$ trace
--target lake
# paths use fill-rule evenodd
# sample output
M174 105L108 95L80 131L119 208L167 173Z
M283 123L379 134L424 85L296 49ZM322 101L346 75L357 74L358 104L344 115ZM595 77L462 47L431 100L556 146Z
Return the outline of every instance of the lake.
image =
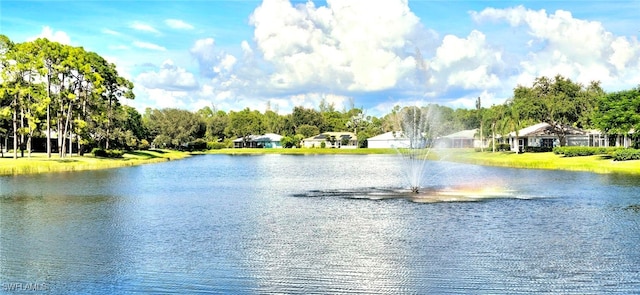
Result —
M416 203L404 198L374 199L372 191L405 188L401 159L391 155L272 155L249 156L205 155L166 163L97 171L0 177L0 280L2 293L24 293L33 290L54 294L174 293L179 294L228 293L243 294L325 294L329 293L380 294L516 294L533 293L578 294L640 294L640 210L640 177L571 172L510 169L428 161L425 186L443 188L463 186L496 188L508 194L467 202Z

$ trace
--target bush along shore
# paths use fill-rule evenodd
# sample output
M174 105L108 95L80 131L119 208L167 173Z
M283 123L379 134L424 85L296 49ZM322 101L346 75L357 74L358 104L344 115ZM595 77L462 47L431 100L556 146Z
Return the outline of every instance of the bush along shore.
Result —
M65 172L93 170L113 168L160 162L189 157L191 153L176 151L155 149L153 150L129 151L109 150L94 150L92 154L88 154L83 156L68 156L64 158L58 158L56 157L48 158L45 153L34 153L29 157L15 159L9 158L0 158L0 175L14 175L57 172Z
M615 161L619 161L640 160L640 150L631 148L615 147L586 147L573 146L569 147L557 147L553 149L554 154L563 155L566 157L573 157L586 156L601 155L606 158L610 158Z

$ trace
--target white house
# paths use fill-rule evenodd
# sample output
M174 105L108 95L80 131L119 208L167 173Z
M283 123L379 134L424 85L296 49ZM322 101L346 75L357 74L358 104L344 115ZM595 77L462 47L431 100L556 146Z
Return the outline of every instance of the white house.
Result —
M478 129L472 129L468 130L463 130L455 133L440 137L436 141L436 148L479 148L483 146L486 147L486 143L481 140L476 138L476 134L478 133Z
M398 148L409 147L409 139L403 135L401 131L389 131L391 132L384 133L367 139L367 148Z
M311 148L317 148L322 147L323 141L326 148L357 148L357 138L355 134L351 132L327 132L311 137L303 139L301 143L302 147Z
M516 133L512 131L509 135L509 143L512 151L524 151L526 147L552 148L560 144L558 136L554 132L552 126L547 123L540 123L518 130L516 142ZM595 135L587 131L571 126L565 126L566 138L566 146L591 146Z

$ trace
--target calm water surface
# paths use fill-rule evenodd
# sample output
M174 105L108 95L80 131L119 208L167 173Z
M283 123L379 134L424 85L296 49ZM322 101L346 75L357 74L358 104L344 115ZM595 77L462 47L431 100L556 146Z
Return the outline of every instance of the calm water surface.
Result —
M437 187L468 185L499 188L511 192L511 197L470 202L422 204L402 199L373 200L307 193L311 191L365 191L371 188L395 188L404 186L401 159L387 155L257 156L210 155L159 164L90 172L49 174L0 178L0 293L26 293L35 284L42 291L54 294L172 293L183 294L210 293L296 293L479 294L553 293L562 294L640 294L640 213L632 208L640 203L640 178L615 175L494 168L441 162L428 163L430 172L424 182Z

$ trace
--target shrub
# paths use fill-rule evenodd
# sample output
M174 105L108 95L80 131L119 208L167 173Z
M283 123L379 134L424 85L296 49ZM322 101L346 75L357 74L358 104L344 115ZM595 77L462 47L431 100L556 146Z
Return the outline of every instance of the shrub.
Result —
M124 151L120 150L107 150L107 157L110 158L122 158L124 154Z
M618 149L612 154L614 161L616 161L639 160L640 160L640 150L636 149Z
M506 143L501 143L496 145L496 150L501 151L509 151L510 149L510 144Z
M150 144L147 139L143 139L139 142L138 147L138 149L142 150L146 150L150 149Z
M91 153L96 157L107 157L106 151L104 149L100 148L94 148Z
M207 149L222 149L226 147L226 144L222 142L207 142Z
M113 158L122 158L124 154L124 151L118 150L107 150L100 148L95 148L92 150L92 154L96 157Z
M528 146L526 147L525 148L525 152L532 152L536 153L543 152L551 152L552 150L552 148L550 147L538 147Z
M191 142L189 142L188 147L188 149L192 151L195 150L206 150L208 145L206 141L203 139L199 138Z
M565 146L563 147L555 147L553 150L554 154L563 155L566 157L586 156L597 155L601 155L612 154L621 148L613 147L593 147L571 146Z

